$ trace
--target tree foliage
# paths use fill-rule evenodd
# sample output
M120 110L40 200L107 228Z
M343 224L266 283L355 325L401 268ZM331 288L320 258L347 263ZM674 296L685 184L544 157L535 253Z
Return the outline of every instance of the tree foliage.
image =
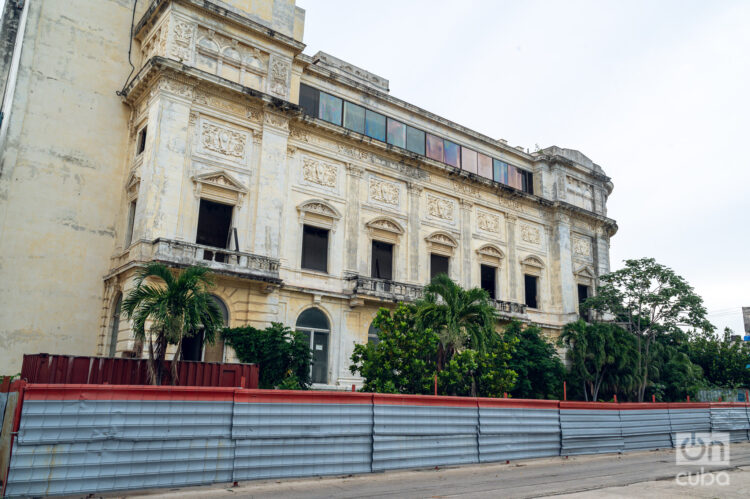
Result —
M690 338L686 352L692 362L701 366L707 386L727 388L750 387L750 369L745 368L750 362L750 342L732 341L731 331L727 327L722 338L709 334L696 334Z
M562 397L562 387L565 371L564 366L557 353L554 344L547 339L539 328L534 326L529 326L524 329L519 321L513 321L505 327L504 336L505 342L514 344L514 350L509 363L509 368L517 373L517 381L511 392L512 397L534 399L553 399Z
M279 323L273 323L268 328L258 329L251 326L224 329L221 334L226 343L232 347L240 361L244 363L256 363L259 368L259 388L266 389L278 388L285 389L308 389L311 383L310 372L312 354L307 337L302 333L293 331L289 328Z
M136 274L135 286L123 301L122 308L128 320L132 320L134 337L139 341L145 341L147 334L146 329L148 325L149 356L148 361L150 379L153 384L162 384L167 345L176 345L176 351L172 363L172 384L177 383L177 368L182 352L181 346L184 338L193 336L203 331L205 341L213 344L215 332L224 325L221 312L207 290L213 283L206 267L198 266L189 267L181 272L176 277L172 270L160 263L152 262Z

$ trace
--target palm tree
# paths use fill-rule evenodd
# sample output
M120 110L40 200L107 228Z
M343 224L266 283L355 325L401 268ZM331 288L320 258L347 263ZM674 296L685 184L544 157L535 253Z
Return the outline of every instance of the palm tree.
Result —
M461 351L466 347L484 353L495 337L495 325L497 314L487 292L479 287L465 290L444 274L436 275L425 288L425 297L417 303L419 325L424 328L432 328L438 335L440 342L438 347L437 370L441 371L454 354Z
M176 277L170 269L163 264L152 262L138 272L135 287L123 301L122 308L128 320L133 320L134 337L142 342L146 336L146 327L149 322L149 354L148 361L149 377L152 383L158 385L162 383L163 367L168 343L177 346L172 363L172 384L177 383L177 365L181 355L183 339L199 333L202 328L206 342L213 343L216 330L222 327L223 319L220 309L207 291L213 283L206 267L196 266L187 268ZM146 282L149 277L163 281L163 285L150 284Z

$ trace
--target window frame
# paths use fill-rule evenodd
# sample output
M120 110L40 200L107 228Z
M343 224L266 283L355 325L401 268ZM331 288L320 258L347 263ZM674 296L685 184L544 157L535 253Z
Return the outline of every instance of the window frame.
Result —
M303 223L302 226L301 250L300 265L300 269L307 272L315 272L325 274L329 274L330 266L330 255L331 235L332 229L308 223ZM309 228L310 230L323 231L326 233L326 245L325 266L325 270L318 269L309 267L305 267L305 230Z

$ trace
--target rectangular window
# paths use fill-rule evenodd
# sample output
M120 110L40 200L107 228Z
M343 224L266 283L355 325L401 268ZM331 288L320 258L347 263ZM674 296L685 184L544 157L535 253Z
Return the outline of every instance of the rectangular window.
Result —
M365 134L365 108L349 102L344 101L344 117L343 126L358 133Z
M538 306L538 277L530 275L524 275L525 297L525 303L527 307L536 309Z
M135 154L139 155L144 152L146 144L147 130L147 126L144 126L140 131L138 135L137 149L137 153Z
M461 146L461 166L463 170L476 174L477 172L477 152L467 148Z
M342 125L342 115L343 101L339 98L328 94L324 92L320 92L319 103L319 118L336 125Z
M522 177L521 173L519 169L512 165L508 165L508 185L519 190L522 190Z
M444 160L443 139L439 137L430 134L426 134L426 156L431 159L443 162Z
M301 268L306 269L327 272L328 240L329 234L329 230L306 225L303 226L302 255Z
M477 173L481 176L487 178L491 180L493 179L493 162L492 158L483 154L479 153L478 156L478 169Z
M430 278L432 279L436 276L440 274L449 274L449 257L435 254L430 254Z
M407 125L406 136L406 149L417 154L425 156L425 132L417 129Z
M533 186L533 173L523 170L519 170L521 177L521 190L528 193L532 194L534 193Z
M228 243L233 210L233 206L214 202L209 200L201 199L199 208L198 227L196 237L196 243L202 245L218 248L227 248Z
M493 164L494 172L493 177L494 181L504 184L508 185L508 164L493 158Z
M365 134L370 137L385 142L386 140L386 117L378 113L366 109L366 113Z
M304 84L300 84L300 94L299 101L304 113L315 118L319 116L319 101L320 91Z
M461 168L460 155L460 146L457 144L447 140L444 140L444 162L448 164L457 168Z
M137 201L133 199L129 204L127 225L125 237L125 248L127 248L131 245L133 233Z
M398 147L406 148L406 125L398 121L388 118L387 123L387 143Z
M488 292L491 299L496 299L496 277L497 271L496 267L481 264L480 268L481 288Z
M578 295L578 300L579 306L587 299L589 298L589 287L584 285L579 284L577 285Z
M372 241L372 250L371 255L372 259L371 266L371 276L374 278L392 280L393 278L392 270L393 258L393 245L388 243L377 241Z

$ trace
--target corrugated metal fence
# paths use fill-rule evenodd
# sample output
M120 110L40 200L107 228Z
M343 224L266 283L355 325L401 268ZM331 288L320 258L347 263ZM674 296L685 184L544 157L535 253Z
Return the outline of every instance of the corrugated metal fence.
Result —
M663 448L675 445L674 433L684 431L729 431L734 441L747 440L750 423L747 404L618 404L299 391L250 390L225 388L89 385L28 385L22 398L20 425L13 445L6 492L10 497L98 493L154 487L173 487L255 479L347 474L396 469L492 462L538 457Z

